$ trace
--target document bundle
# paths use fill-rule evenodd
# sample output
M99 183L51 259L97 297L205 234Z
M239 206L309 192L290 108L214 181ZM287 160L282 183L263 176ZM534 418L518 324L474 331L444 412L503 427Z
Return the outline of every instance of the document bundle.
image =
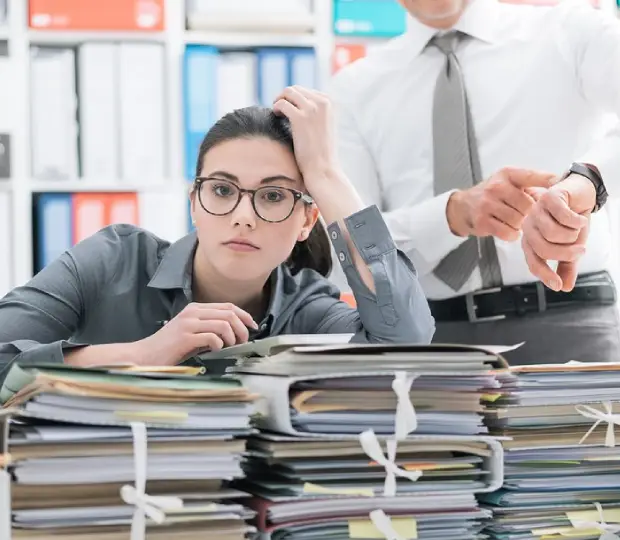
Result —
M502 486L502 445L486 435L481 398L491 390L501 388L493 370L507 369L501 358L491 352L463 347L362 345L338 344L336 335L331 344L291 346L277 338L263 341L258 349L242 346L204 357L203 362L226 353L237 362L231 370L247 388L261 396L257 424L262 430L249 438L245 478L236 485L253 495L251 505L258 514L257 527L273 539L358 538L478 539L484 521L491 513L479 507L475 494L494 490Z
M148 372L129 367L81 369L52 365L22 367L15 365L7 377L0 396L4 404L2 448L4 500L10 488L13 507L0 505L0 523L13 523L12 539L61 538L69 540L126 540L131 529L131 540L147 538L203 539L241 539L255 530L247 523L254 515L243 503L247 495L230 486L230 482L243 475L242 462L255 397L236 380L196 375L197 368L167 368Z
M616 533L620 533L620 449L616 446L614 424L620 425L620 364L570 363L561 365L546 365L515 367L500 376L502 387L497 394L491 395L487 415L487 423L492 434L511 438L502 442L505 448L505 483L501 490L483 495L482 500L493 510L494 519L488 530L494 538L516 540L564 540L617 539Z

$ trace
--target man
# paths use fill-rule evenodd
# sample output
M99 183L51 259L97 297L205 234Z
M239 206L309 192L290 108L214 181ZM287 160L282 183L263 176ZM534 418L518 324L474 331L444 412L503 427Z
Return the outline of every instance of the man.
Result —
M596 191L596 187L620 182L620 136L616 127L609 131L609 113L620 114L620 24L581 0L564 0L555 8L503 4L495 0L400 0L411 16L407 33L343 70L334 79L331 93L338 115L339 152L344 168L366 201L380 206L398 245L414 260L438 327L434 341L485 345L527 343L506 357L512 364L581 361L607 361L615 359L620 347L615 288L606 270L611 238L605 209L590 215L595 206L572 211L566 193L574 189ZM563 202L572 219L558 231L548 201ZM545 261L555 256L563 260L556 272ZM586 230L590 230L584 256ZM574 269L579 258L579 278ZM518 241L525 226L523 243Z

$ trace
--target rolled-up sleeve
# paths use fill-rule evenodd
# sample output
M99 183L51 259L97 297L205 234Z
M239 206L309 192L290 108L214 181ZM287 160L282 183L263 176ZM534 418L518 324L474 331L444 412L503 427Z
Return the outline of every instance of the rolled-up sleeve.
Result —
M345 219L345 225L353 244L368 267L374 280L375 292L370 291L363 281L355 265L346 241L337 222L328 227L329 235L356 302L356 310L326 291L317 295L299 311L296 325L300 333L310 332L319 333L354 333L353 342L362 343L430 343L435 329L434 320L412 263L396 246L378 208L373 205Z

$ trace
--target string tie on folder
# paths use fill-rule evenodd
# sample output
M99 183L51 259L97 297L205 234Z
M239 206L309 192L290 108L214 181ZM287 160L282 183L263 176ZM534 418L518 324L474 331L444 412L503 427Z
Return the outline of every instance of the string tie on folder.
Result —
M144 540L146 531L146 516L158 524L164 523L166 516L165 512L171 510L178 510L184 506L181 498L169 496L150 496L145 493L147 470L147 436L145 423L133 422L131 426L133 438L133 442L135 477L135 486L125 485L120 490L121 497L126 504L135 506L131 527L131 540Z
M381 532L387 540L405 540L395 531L390 518L383 510L377 509L379 510L373 510L369 515L371 522L373 523L377 530Z
M603 509L600 503L596 502L594 503L599 515L599 521L574 520L573 525L574 529L583 529L600 530L602 533L598 540L620 540L620 537L615 533L620 533L620 524L607 524L604 519Z
M418 375L411 375L404 372L400 371L395 373L395 377L392 383L392 387L397 397L397 403L395 419L395 436L396 440L404 440L408 434L416 430L418 426L417 417L415 410L410 398L411 386Z
M395 418L395 436L387 441L387 458L384 454L374 430L368 430L359 435L359 439L363 450L371 459L384 467L386 474L383 495L390 498L396 494L396 477L400 477L415 481L422 475L422 471L407 471L397 466L395 462L396 458L397 442L406 438L409 433L417 429L417 419L415 411L410 399L410 392L412 384L417 377L400 371L395 373L395 377L392 383L392 387L397 397L397 402Z
M620 414L613 414L613 402L604 402L603 405L604 410L602 411L591 406L587 405L577 405L575 408L580 414L587 418L594 420L595 422L579 442L579 445L583 443L598 426L601 422L607 422L607 428L605 440L605 447L615 447L615 430L614 425L620 425Z
M392 497L396 494L396 477L400 477L415 481L422 475L422 471L407 471L397 466L395 462L396 454L396 440L392 439L387 441L387 458L384 454L378 439L373 430L368 430L360 434L359 438L363 451L373 460L385 468L386 476L383 496Z

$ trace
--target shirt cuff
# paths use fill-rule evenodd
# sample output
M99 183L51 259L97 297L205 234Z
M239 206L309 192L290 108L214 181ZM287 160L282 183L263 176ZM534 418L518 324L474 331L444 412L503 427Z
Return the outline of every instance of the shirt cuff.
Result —
M463 243L468 238L454 234L450 228L447 217L447 205L451 195L457 190L451 190L426 201L415 209L416 215L412 216L413 226L418 227L420 231L427 231L424 235L415 235L419 244L411 246L412 250L417 253L412 258L417 265L419 260L422 259L420 266L426 268L434 268L444 257Z
M15 357L14 361L26 366L30 364L64 364L64 351L66 351L87 346L86 344L78 344L63 340L45 344L34 343L30 341L25 340L23 341L16 341L12 343L21 352Z
M381 213L375 204L347 217L344 221L350 237L362 259L367 263L391 251L396 250L396 246ZM352 258L346 242L339 227L338 223L333 223L328 228L329 235L339 260L344 268L353 265Z

